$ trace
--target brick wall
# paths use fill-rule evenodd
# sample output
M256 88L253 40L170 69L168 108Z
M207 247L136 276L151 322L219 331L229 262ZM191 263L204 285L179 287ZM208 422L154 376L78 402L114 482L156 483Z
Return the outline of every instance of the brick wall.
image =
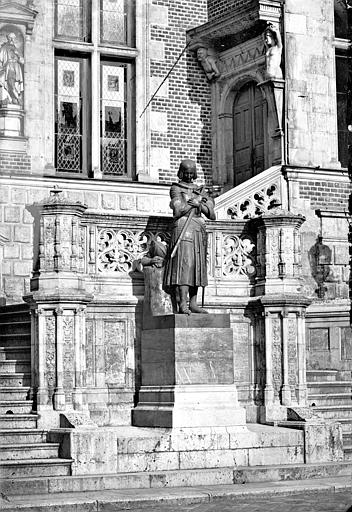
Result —
M209 20L213 20L227 13L232 10L241 8L241 7L256 3L256 0L208 0L208 12Z
M352 191L351 186L347 181L346 183L327 181L306 181L302 180L300 183L300 197L303 199L310 199L312 209L317 209L321 208L325 209L334 208L339 208L348 211L349 196Z
M203 72L193 53L185 52L168 79L167 92L154 99L151 106L151 114L156 121L152 129L151 137L152 155L154 150L154 163L159 173L159 179L161 183L169 183L175 180L180 160L188 157L197 161L201 181L205 176L206 182L211 182L211 121L210 88ZM169 0L155 0L153 4L154 8L154 17L151 21L151 42L155 52L151 54L151 70L152 80L161 81L175 62L186 45L186 30L207 22L207 8L205 0L190 0L186 2L177 2ZM163 159L159 157L166 154L167 158Z
M31 167L31 162L30 158L27 154L23 153L0 152L0 171L5 169L7 173L13 173L24 171L30 171Z

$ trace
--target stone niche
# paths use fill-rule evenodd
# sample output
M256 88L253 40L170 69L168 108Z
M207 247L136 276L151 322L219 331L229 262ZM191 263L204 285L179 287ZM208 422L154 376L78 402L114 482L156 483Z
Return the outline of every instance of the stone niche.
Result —
M24 124L25 110L24 106L25 84L26 41L32 33L37 11L33 9L33 2L29 1L15 2L0 2L0 68L4 70L0 75L0 150L25 152L26 146L26 140L24 136Z

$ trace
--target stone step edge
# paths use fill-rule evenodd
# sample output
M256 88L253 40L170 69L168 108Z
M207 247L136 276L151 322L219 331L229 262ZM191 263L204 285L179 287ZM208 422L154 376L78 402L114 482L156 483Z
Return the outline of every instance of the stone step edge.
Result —
M14 419L18 420L22 419L38 419L39 417L39 415L35 413L23 414L19 414L13 413L15 414L0 414L0 420Z
M352 392L348 392L344 393L318 393L310 394L308 397L309 400L320 398L339 398L339 397L343 398L347 397L351 399L351 406L352 404Z
M8 450L10 449L14 451L17 451L25 449L40 448L47 449L54 448L58 448L60 447L60 443L41 442L43 443L27 443L5 444L1 444L0 442L0 453L2 449L3 450ZM26 459L20 459L23 460L28 460Z
M47 464L54 465L66 465L74 463L73 459L54 458L46 459L45 458L41 459L21 459L1 461L1 465L4 466L29 467L27 466L42 466L42 465L46 466ZM11 476L12 477L6 478L0 478L0 482L15 478ZM40 477L43 478L49 478L47 477ZM49 477L52 478L54 477Z
M0 400L0 406L11 405L17 406L20 405L29 405L34 402L32 401L34 400L17 400L13 399L15 400Z
M261 483L249 483L245 485L222 484L212 485L183 486L176 488L156 488L100 491L99 497L93 492L51 494L48 503L46 494L26 495L22 494L2 502L4 511L12 512L16 510L20 510L37 512L38 508L49 511L54 508L63 512L72 512L74 506L78 510L135 510L136 505L140 511L146 506L150 511L155 503L161 510L163 505L170 505L176 508L188 505L194 506L201 503L214 503L216 510L220 510L222 499L248 498L255 495L259 500L261 497L302 494L316 494L329 492L334 493L351 489L350 481L345 477L335 479L332 483L327 478L293 482L277 486L277 482L266 482L266 487Z
M334 381L311 381L307 382L307 386L309 387L322 386L326 387L331 386L348 385L352 386L352 380L342 380L336 381L338 380Z
M341 461L340 463L332 462L308 464L303 463L288 465L244 466L217 468L195 469L125 473L88 474L67 476L17 477L0 478L0 488L5 489L5 483L8 495L11 491L17 494L16 483L21 490L27 488L34 494L48 493L83 492L116 489L127 489L138 488L143 489L160 487L160 479L180 475L187 483L190 475L195 474L199 477L218 474L227 470L229 483L233 485L242 485L246 483L255 483L251 478L261 472L261 477L256 482L276 482L314 480L322 478L342 478L348 476L351 484L350 477L352 466L352 461ZM306 470L310 476L298 475L298 469ZM179 483L174 485L166 485L164 481L162 486L169 488L179 487ZM318 471L319 475L311 476L314 471ZM323 467L325 471L325 476L321 476ZM276 471L278 478L273 478ZM188 487L202 484L192 484ZM153 478L155 481L153 486Z

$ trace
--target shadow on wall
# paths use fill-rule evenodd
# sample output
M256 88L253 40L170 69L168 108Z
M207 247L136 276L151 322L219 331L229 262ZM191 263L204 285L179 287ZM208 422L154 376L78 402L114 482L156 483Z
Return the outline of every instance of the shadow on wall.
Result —
M315 292L318 298L322 299L326 298L327 288L326 284L332 277L331 262L332 264L332 252L331 248L323 243L321 236L318 236L315 244L310 249L308 253L308 257L312 275L317 284L317 288Z

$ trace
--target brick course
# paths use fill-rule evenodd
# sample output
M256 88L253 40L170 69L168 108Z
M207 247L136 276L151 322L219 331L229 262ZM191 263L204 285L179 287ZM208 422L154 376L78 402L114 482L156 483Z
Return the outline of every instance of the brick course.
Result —
M300 197L303 199L310 199L311 207L313 208L330 208L335 209L339 207L348 210L349 197L352 191L351 184L338 182L326 181L300 181Z
M4 171L9 174L19 172L26 172L31 170L31 159L27 154L23 153L18 153L0 152L0 171Z
M208 12L209 20L212 20L222 16L230 11L232 11L248 5L258 3L254 0L208 0Z

